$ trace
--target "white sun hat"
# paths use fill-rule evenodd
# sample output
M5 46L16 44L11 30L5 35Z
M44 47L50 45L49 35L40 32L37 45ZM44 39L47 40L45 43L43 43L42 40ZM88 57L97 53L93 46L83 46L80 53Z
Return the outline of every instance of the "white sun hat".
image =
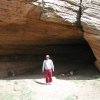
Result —
M50 56L48 55L46 55L46 58L50 58Z

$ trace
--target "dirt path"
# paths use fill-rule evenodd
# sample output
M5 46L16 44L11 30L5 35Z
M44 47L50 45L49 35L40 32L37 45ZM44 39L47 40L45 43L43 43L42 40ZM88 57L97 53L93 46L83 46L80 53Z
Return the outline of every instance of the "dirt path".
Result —
M0 80L0 100L100 100L100 76L97 76L99 77L94 79L88 80L70 80L62 79L57 77L53 77L53 84L51 85L45 85L45 80L43 76L42 77L39 75L28 75L24 76L21 76L13 78L9 78L4 80Z

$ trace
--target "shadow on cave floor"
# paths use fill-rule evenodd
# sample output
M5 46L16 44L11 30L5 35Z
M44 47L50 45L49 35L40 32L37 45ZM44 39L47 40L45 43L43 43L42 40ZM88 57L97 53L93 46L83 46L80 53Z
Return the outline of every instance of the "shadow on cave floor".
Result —
M100 78L100 72L98 72L96 68L93 63L94 63L95 59L91 50L88 46L83 45L67 45L69 46L64 46L60 47L59 45L58 51L60 49L61 54L57 54L55 51L55 48L57 48L57 46L52 48L48 48L48 51L44 53L41 54L43 55L19 55L4 57L1 56L0 59L3 63L10 62L16 62L21 63L19 61L23 62L24 60L26 63L22 66L26 66L25 64L26 64L27 62L27 68L29 66L33 66L30 70L26 70L26 73L22 75L16 75L16 73L14 77L3 78L3 80L8 80L25 79L39 79L44 78L44 75L41 70L42 68L42 62L44 59L44 55L49 53L51 56L51 58L54 62L55 68L55 72L53 74L56 78L66 80L89 80L96 79ZM36 63L36 67L33 67L35 66ZM31 63L32 64L28 64L29 63ZM51 53L50 51L51 49Z

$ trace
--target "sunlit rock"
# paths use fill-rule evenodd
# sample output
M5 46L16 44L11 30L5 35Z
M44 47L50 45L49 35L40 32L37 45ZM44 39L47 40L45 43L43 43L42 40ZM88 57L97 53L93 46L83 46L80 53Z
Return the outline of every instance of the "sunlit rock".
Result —
M72 24L70 25L72 25L76 23L77 21L78 16L79 12L80 1L78 0L73 0L75 1L71 0L43 0L43 11L41 15L41 19L45 21L49 21L53 22L60 23L68 25Z
M100 0L82 0L82 7L83 7L82 9L83 13L82 11L82 15L81 19L83 28L85 32L84 36L85 38L88 42L93 51L94 54L97 60L96 63L96 65L100 71Z
M28 48L26 47L33 48L34 48L34 45L46 45L55 44L53 45L60 44L65 44L80 43L80 40L82 40L83 33L82 32L76 25L72 25L77 22L77 16L79 8L79 0L68 0L64 1L60 0L19 0L1 0L0 3L0 43L1 47L0 50L0 54L22 53L25 53L31 51L30 53L35 53L35 50L26 49ZM49 19L46 15L49 14L50 13ZM69 24L70 22L70 26Z

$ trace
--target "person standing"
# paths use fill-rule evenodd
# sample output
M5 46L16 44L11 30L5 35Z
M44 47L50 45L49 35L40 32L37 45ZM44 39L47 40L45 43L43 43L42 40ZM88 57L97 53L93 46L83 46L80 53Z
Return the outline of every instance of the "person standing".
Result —
M43 61L42 72L45 72L46 84L51 84L52 82L52 70L54 73L54 65L52 60L51 60L49 55L46 55L46 59Z

